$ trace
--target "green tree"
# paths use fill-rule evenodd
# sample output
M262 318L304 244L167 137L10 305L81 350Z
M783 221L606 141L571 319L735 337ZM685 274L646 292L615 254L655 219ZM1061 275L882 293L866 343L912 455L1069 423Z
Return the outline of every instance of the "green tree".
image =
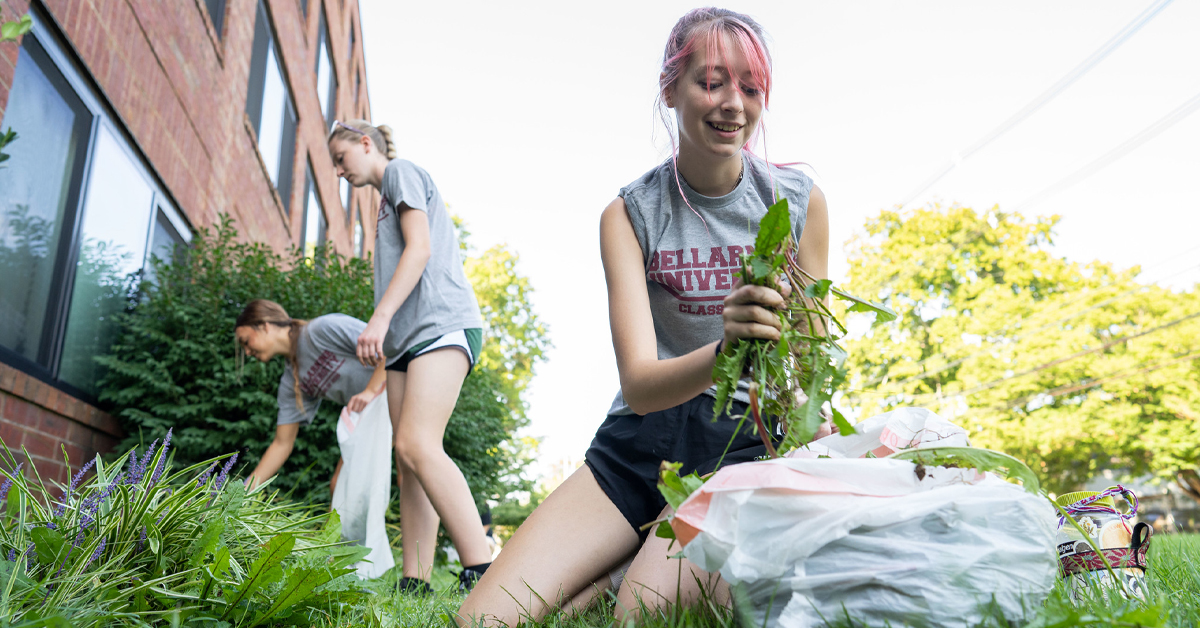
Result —
M252 468L274 434L276 414L276 389L285 364L280 358L266 364L251 361L240 366L233 337L233 322L249 299L265 298L277 301L296 318L310 318L337 311L366 320L373 310L372 267L369 261L344 257L322 246L310 261L296 248L283 257L262 243L241 243L228 215L214 230L201 230L177 263L153 262L154 284L146 283L122 320L120 334L109 355L97 359L107 370L101 381L100 400L120 419L129 435L121 448L148 444L173 427L178 463L188 464L232 451L242 451L242 462ZM528 456L514 433L525 420L511 411L512 402L506 394L506 372L482 365L465 381L459 402L447 428L445 447L464 473L477 499L499 499L528 485L520 472ZM328 482L339 456L333 434L339 408L323 403L313 424L304 430L277 482L300 500L328 501Z
M849 243L850 268L847 291L884 302L901 315L897 325L878 328L849 343L851 377L848 401L865 417L900 406L925 406L969 429L974 444L1012 453L1041 473L1049 490L1070 490L1105 468L1133 475L1151 473L1178 481L1200 499L1200 483L1195 474L1200 447L1200 315L1195 290L1181 293L1135 281L1139 268L1120 271L1100 261L1081 264L1054 255L1054 230L1058 216L1030 219L994 208L981 212L961 206L935 207L908 212L884 211L867 222L864 232Z

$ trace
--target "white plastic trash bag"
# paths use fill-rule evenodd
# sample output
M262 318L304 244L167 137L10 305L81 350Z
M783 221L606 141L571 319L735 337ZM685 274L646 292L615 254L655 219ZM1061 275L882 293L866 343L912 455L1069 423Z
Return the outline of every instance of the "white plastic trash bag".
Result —
M1056 577L1054 509L1046 500L1000 478L971 469L925 468L903 460L858 458L870 451L878 456L913 447L967 445L965 431L924 409L902 409L859 423L859 435L825 437L794 457L734 465L720 470L679 507L672 524L686 557L746 593L757 626L803 628L850 617L868 625L919 623L930 626L972 626L983 620L982 606L993 602L1006 618L1017 620L1032 613L1052 587Z
M395 565L385 526L385 515L391 492L392 433L386 392L380 394L365 407L361 413L353 413L344 407L337 425L337 438L343 463L332 498L332 506L341 518L343 538L371 549L370 553L356 565L358 575L363 578L376 578Z

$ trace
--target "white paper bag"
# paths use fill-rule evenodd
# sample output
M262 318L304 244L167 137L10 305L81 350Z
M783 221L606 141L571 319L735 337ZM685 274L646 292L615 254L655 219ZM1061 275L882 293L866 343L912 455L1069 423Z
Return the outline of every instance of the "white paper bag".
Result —
M363 578L376 578L395 565L385 526L385 515L391 492L392 433L386 392L382 392L368 404L361 413L353 413L344 407L337 425L337 437L343 463L332 499L332 506L341 519L343 538L370 548L370 553L356 565L358 575Z

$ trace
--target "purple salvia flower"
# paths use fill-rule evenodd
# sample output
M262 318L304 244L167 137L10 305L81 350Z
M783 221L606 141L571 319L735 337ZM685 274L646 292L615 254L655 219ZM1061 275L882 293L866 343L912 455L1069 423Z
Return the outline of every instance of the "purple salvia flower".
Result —
M235 463L238 457L238 453L235 452L233 456L226 462L217 478L214 487L214 494L222 488L228 477L228 475Z
M64 494L63 499L67 499L78 486L83 476L95 465L95 458L94 458L81 468L73 478L70 484Z
M85 570L96 560L100 557L106 545L106 539L102 538L97 548L85 564L84 569Z
M52 521L46 523L45 527L51 530L57 530L58 525L54 522Z
M150 485L152 486L158 482L165 468L166 461L172 436L173 428L170 428L167 433L163 441L162 452L151 479Z
M126 483L132 484L134 476L135 476L138 464L137 447L134 447L131 451L129 455L127 467Z
M55 508L54 515L55 518L62 517L65 512L66 505L69 501L72 494L78 486L83 477L95 464L95 458L82 467L72 479L69 485L64 491L62 495L60 504Z
M137 546L137 553L140 553L144 548L147 537L147 527L143 526Z
M7 560L10 562L16 562L16 551L15 547L10 549L9 553L7 555Z
M6 477L2 485L0 483L0 503L7 499L8 494L13 484L13 481L11 477ZM19 463L13 472L11 476L18 476L21 472L24 463Z
M208 468L197 480L197 487L203 487L207 483L216 467L218 464L218 462L213 462Z
M134 460L134 466L131 472L130 479L130 483L135 484L139 483L144 477L147 467L157 448L158 441L157 438L143 456L140 461Z

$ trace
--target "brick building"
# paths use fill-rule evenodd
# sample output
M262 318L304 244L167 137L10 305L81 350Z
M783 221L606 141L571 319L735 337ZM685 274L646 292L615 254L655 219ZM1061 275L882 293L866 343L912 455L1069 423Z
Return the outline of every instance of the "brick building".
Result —
M0 0L0 22L32 14L34 29L17 42L0 43L0 133L12 127L20 137L2 150L11 157L0 166L0 436L10 450L28 449L44 479L67 480L61 449L65 448L74 466L112 448L122 435L117 421L94 405L97 371L91 356L104 352L112 338L104 315L121 304L111 297L123 278L145 268L152 253L163 257L173 244L188 241L194 229L214 225L222 213L230 213L244 238L269 243L278 250L327 242L346 255L365 255L373 241L375 192L351 189L338 179L323 140L333 119L370 118L358 1L349 0Z

